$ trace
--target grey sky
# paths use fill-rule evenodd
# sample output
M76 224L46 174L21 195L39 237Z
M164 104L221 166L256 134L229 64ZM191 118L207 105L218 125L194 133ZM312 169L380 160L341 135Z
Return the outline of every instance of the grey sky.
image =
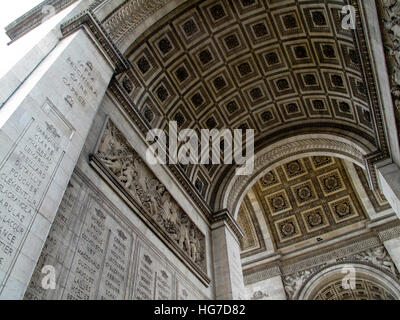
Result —
M14 50L6 45L11 41L6 34L4 28L10 23L37 5L44 0L26 0L6 1L2 0L4 1L0 1L0 77L14 64L26 53L24 49L28 50L28 47L23 47L19 43Z

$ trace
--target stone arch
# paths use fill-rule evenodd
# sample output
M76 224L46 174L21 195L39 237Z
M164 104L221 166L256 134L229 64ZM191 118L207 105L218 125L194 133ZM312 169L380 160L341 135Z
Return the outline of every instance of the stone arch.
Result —
M348 160L365 169L364 156L369 153L368 147L360 145L349 139L331 134L304 134L283 139L265 147L254 155L254 169L252 175L242 176L236 176L233 168L226 177L225 181L218 190L216 196L215 207L220 210L227 208L235 219L236 219L242 201L247 192L254 184L259 179L268 171L286 162L309 156L327 155Z
M271 85L279 78L272 72L264 71L262 86L257 87L258 72L250 72L254 61L258 61L259 43L241 41L242 35L225 38L225 28L247 27L247 17L242 19L241 10L235 5L226 8L226 21L208 28L201 28L205 24L209 25L213 18L208 17L208 5L201 1L153 0L130 0L114 2L95 9L95 13L112 42L131 63L130 69L119 78L129 96L136 105L140 114L136 115L156 127L166 127L168 118L158 117L160 110L180 119L182 125L195 123L201 128L218 126L223 127L257 128L255 143L257 148L285 135L291 136L286 141L290 141L295 134L302 135L314 132L325 132L327 137L337 135L330 140L315 136L314 142L304 140L303 144L318 145L314 149L303 146L304 151L297 151L287 155L294 158L309 154L327 154L348 159L363 165L365 156L369 154L368 168L374 188L378 187L377 175L371 166L377 162L386 158L386 142L381 135L381 118L379 109L367 111L369 105L373 105L375 95L373 91L363 107L354 111L354 120L336 114L337 102L344 99L350 103L356 90L348 88L348 95L336 90L323 90L331 109L330 115L305 112L303 116L288 116L295 109L296 101L305 97L313 91L297 89L286 96L279 94L279 82L283 88L292 86L287 79L280 79L274 86L274 104L262 93L264 85ZM188 166L184 174L214 212L227 209L235 216L245 192L243 185L248 185L257 177L239 178L234 176L234 168L220 166L216 169L200 166L195 168ZM240 44L237 49L250 58L237 66L233 55L226 50L226 42L230 39ZM206 42L211 39L220 39L205 51L208 59L193 59L201 50L198 39ZM303 70L290 62L281 70L285 73L292 72L292 78L310 69ZM289 50L291 40L279 31L281 51ZM274 161L270 161L266 156L261 156L255 160L270 165L283 159L276 159L279 153L271 151ZM152 49L163 34L166 55ZM236 81L230 81L225 75L229 70L222 65L233 67ZM301 146L289 144L279 149L285 153ZM190 31L185 34L183 24L192 15ZM283 106L293 109L283 116L275 116ZM206 66L213 58L222 63L214 69ZM281 12L274 5L264 9L279 16ZM250 104L258 99L263 101L248 109L241 106ZM239 10L236 18L231 21L229 12ZM319 78L332 86L333 82L321 74ZM305 28L299 33L310 38L310 32ZM364 34L360 32L359 43L364 46ZM311 100L307 100L301 108L311 107ZM241 99L236 100L236 94L244 89ZM232 117L228 113L228 99L231 103ZM366 73L370 68L370 62L365 60ZM239 65L248 71L240 75ZM345 68L335 70L336 78ZM210 87L209 92L204 94L200 89ZM199 32L198 37L191 34L194 28ZM197 108L202 104L205 108L200 114ZM142 55L142 47L147 45L146 54ZM254 96L249 95L249 88L254 89ZM364 61L363 50L361 46L359 52ZM254 79L254 85L248 86L250 79ZM193 97L196 103L187 102ZM363 150L359 157L359 149L356 144ZM320 108L322 100L316 100ZM262 169L258 168L258 174L262 175ZM337 38L333 33L331 41ZM213 51L221 53L214 56ZM333 62L330 67L337 68ZM273 18L271 23L278 24ZM179 70L180 77L175 73ZM363 79L361 71L359 77Z
M363 263L357 262L355 263L340 263L326 267L307 280L300 289L295 299L302 300L314 300L321 292L321 291L333 284L341 282L346 275L347 271L344 271L345 269L354 268L356 281L367 282L381 289L381 291L397 300L400 300L400 285L397 279L388 273L381 270L373 266Z
M120 51L124 53L128 51L130 47L149 27L153 25L155 21L159 21L180 6L185 5L182 1L178 0L169 1L171 0L129 0L120 5L115 7L111 4L99 8L97 15L102 17L102 25Z

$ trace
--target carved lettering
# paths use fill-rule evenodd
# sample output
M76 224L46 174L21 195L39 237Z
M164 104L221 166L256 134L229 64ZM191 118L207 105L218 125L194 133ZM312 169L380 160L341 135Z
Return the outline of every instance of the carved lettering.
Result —
M43 123L32 118L25 131L6 158L1 161L0 170L0 263L4 271L11 267L19 249L25 240L28 231L37 213L38 208L44 196L53 173L62 154L60 147L63 137L57 132L57 128L47 121Z

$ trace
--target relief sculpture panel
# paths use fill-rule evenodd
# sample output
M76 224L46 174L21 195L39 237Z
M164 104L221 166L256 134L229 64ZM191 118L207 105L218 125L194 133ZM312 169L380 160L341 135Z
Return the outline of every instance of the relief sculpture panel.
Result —
M108 121L106 128L97 151L93 158L98 160L100 167L103 166L116 184L131 196L133 202L137 203L143 210L143 214L152 226L156 226L157 231L167 238L167 243L172 243L183 255L197 266L202 272L207 273L206 266L205 239L203 234L173 198L164 185L157 179L144 162L128 143L126 139L112 122Z

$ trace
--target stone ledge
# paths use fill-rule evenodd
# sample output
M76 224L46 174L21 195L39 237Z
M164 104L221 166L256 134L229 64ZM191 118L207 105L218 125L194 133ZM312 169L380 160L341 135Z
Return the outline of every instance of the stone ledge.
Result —
M91 34L99 44L111 60L115 67L115 70L117 74L127 70L130 68L130 64L128 60L123 56L115 46L102 26L90 9L88 9L64 23L60 27L63 36L65 37L69 35L79 29L84 28L91 33Z
M72 4L78 0L46 0L41 3L5 27L6 33L10 38L13 42L18 39L38 26L42 24L47 14L43 9L47 6L51 6L55 8L55 15Z
M214 214L213 219L213 224L212 229L215 229L215 225L219 222L224 221L230 228L237 238L239 240L244 237L244 234L240 227L237 223L233 218L227 209L224 209Z

